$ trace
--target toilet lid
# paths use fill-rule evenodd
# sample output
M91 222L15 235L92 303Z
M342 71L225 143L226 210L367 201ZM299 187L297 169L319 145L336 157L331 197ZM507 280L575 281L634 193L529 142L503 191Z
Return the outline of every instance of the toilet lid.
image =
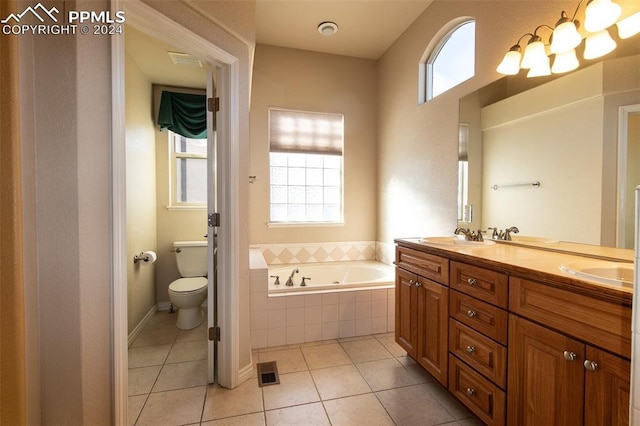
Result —
M189 278L181 278L172 282L169 286L169 290L177 292L190 292L200 290L207 286L207 278L203 277L191 277Z

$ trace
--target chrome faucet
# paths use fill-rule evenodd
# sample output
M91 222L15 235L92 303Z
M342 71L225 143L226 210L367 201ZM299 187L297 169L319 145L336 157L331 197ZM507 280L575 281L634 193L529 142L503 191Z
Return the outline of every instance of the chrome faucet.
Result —
M312 278L308 277L302 277L302 280L300 286L305 286L307 285L305 281L305 280L309 280Z
M513 226L512 227L505 229L504 235L504 239L508 241L511 241L512 239L510 234L513 233L519 233L519 229L517 227Z
M295 267L292 271L291 275L290 275L285 284L287 286L293 286L294 284L292 280L294 274L299 273L299 270L296 268Z
M468 228L456 228L454 232L455 235L460 235L460 234L464 235L466 240L469 241L480 241L478 242L484 241L483 235L482 235L484 231L480 229L477 230L477 232L472 231Z
M269 276L272 278L275 278L275 280L273 284L275 285L279 285L280 284L279 277L280 276L274 275Z
M502 230L498 231L498 229L494 227L494 228L489 227L488 229L492 229L493 231L492 235L492 239L497 240L501 240L510 241L512 240L511 233L519 233L519 229L515 226L513 226L508 228L503 231Z

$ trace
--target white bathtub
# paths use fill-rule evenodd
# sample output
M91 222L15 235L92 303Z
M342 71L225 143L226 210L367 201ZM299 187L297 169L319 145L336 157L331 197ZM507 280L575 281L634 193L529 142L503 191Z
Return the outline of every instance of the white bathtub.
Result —
M277 265L269 265L269 280L268 291L269 295L282 295L303 292L307 294L314 293L344 291L351 289L393 288L395 284L395 271L394 267L375 261L352 261L348 262L335 262ZM294 286L286 286L287 280L295 269L299 270L293 277ZM301 286L302 277L306 277L305 286ZM275 276L279 277L279 285L275 285Z

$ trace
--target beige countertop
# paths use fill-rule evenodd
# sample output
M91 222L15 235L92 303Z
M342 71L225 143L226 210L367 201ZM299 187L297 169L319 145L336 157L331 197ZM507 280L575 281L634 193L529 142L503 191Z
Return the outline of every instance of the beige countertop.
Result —
M508 274L536 280L565 289L603 298L627 305L631 305L633 289L628 287L621 286L580 278L562 271L560 267L564 264L598 258L620 262L633 263L633 251L592 246L578 245L570 243L561 243L568 252L551 251L547 248L533 247L517 244L497 242L495 245L475 247L461 246L449 246L424 242L419 238L407 238L405 239L396 239L395 243L436 255L443 255L451 259L473 264L501 269ZM584 254L577 251L582 248L587 248L588 252Z

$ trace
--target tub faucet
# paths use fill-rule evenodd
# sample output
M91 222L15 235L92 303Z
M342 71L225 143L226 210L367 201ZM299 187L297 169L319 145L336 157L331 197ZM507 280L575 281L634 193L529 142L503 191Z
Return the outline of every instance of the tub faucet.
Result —
M300 286L305 286L307 285L305 281L305 280L309 280L312 278L308 277L302 277L302 280Z
M275 278L275 280L273 284L275 285L279 285L280 284L279 277L280 276L274 275L269 276L272 278Z
M290 276L287 280L285 284L287 286L293 286L294 284L292 280L294 274L299 273L299 270L296 268L294 268Z

